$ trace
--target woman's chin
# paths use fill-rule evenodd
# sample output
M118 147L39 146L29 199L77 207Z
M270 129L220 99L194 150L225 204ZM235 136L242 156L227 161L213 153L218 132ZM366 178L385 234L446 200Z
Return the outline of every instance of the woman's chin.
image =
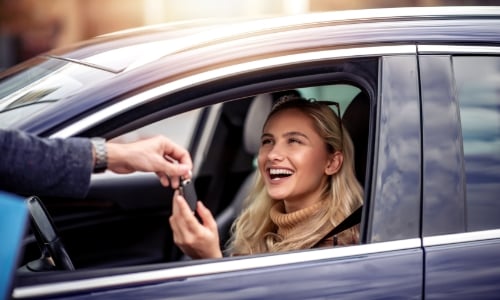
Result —
M268 190L268 194L270 198L277 201L280 200L286 199L288 193L281 191L272 191Z

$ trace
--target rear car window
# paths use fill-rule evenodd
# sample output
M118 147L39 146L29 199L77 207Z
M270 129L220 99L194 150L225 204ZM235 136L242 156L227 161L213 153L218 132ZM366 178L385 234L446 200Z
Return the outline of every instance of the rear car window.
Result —
M473 231L500 228L500 202L497 197L500 193L500 61L500 56L492 56L474 57L453 57L453 65L460 109L460 114L462 130L466 180L467 231Z

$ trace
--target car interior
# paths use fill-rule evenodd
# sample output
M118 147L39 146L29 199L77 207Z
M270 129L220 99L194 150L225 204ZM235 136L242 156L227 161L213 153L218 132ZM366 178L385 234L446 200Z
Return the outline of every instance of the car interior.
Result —
M194 183L198 197L212 212L217 221L222 249L230 237L230 227L243 208L246 197L252 185L256 172L256 157L260 144L260 131L273 104L283 95L295 94L307 98L339 102L342 116L341 121L350 135L355 147L355 161L356 175L362 186L366 186L370 120L372 113L370 98L374 93L350 80L271 91L202 107L190 111L187 118L182 114L168 118L172 124L184 128L183 141L190 151L193 158L202 157L200 164L195 167ZM174 244L168 221L171 211L172 189L162 187L154 174L141 174L119 175L106 173L93 177L89 195L84 199L64 199L40 197L72 263L75 270L98 270L117 267L147 266L190 260ZM36 229L26 235L24 255L20 263L20 273L27 276L54 269L39 263L47 253L40 255ZM154 123L114 137L118 141L126 141L144 136L136 132L154 130L165 127ZM358 215L355 224L361 221ZM169 136L169 133L157 132Z

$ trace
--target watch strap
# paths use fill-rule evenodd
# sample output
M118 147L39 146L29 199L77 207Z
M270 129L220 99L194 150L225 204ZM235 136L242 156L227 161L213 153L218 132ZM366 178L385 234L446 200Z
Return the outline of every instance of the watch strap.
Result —
M94 173L100 173L104 172L107 168L107 157L106 140L103 138L95 137L90 139L91 142L93 146L95 155L95 162L93 170Z

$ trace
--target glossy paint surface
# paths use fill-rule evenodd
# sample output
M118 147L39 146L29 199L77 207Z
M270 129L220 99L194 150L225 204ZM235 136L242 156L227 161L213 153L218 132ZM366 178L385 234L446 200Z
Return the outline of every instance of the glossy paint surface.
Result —
M232 261L244 264L245 271L220 272L217 265L207 265L208 270L212 270L213 274L185 277L179 276L173 280L157 281L153 272L149 277L146 273L141 284L111 289L97 289L90 292L80 292L76 294L66 293L67 296L53 298L62 299L197 299L203 298L220 299L312 299L336 297L357 299L376 298L398 298L419 299L422 286L422 251L417 248L412 248L376 253L363 252L362 248L375 248L375 244L370 246L356 246L351 249L352 255L348 254L349 250L343 251L341 256L314 260L314 255L320 257L330 250L311 251L300 254L305 261L301 263L290 263L283 265L264 267L259 267L265 257ZM55 284L52 291L58 288ZM368 283L360 285L360 282Z
M462 155L462 142L458 108L453 89L450 56L419 56L422 93L424 162L423 167L424 174L423 209L423 236L442 234L461 232L465 229L465 191Z
M379 110L378 147L375 158L376 163L374 180L375 192L370 233L372 242L418 237L420 226L420 189L421 181L420 166L421 162L420 129L420 114L416 56L404 55L405 56L384 57L382 63L382 84Z
M497 232L496 239L486 240L477 239L476 241L465 242L448 244L426 247L426 272L425 297L429 299L471 299L475 298L486 299L498 299L499 292L500 272L500 257L499 253L500 245L500 240Z
M186 74L193 74L223 66L229 63L242 63L256 57L274 57L293 53L358 44L369 44L373 45L424 42L434 43L443 40L442 35L447 36L446 40L469 42L479 37L470 33L482 31L480 38L500 42L500 21L493 19L485 21L481 20L456 21L452 20L416 20L399 21L388 18L379 23L367 20L359 23L326 22L312 27L298 25L273 32L260 31L250 34L251 30L245 29L219 41L215 40L211 43L202 38L197 42L203 35L198 32L187 45L192 44L198 46L182 48L165 56L160 56L154 61L132 68L119 69L111 78L86 86L84 90L68 99L59 102L50 109L40 112L38 118L19 123L20 128L39 133L46 132L58 127L58 125L81 117L82 113L88 113L111 103L118 101L138 92L145 86L152 86L180 78ZM127 60L127 62L116 62L117 65L132 65L127 54L136 41L154 46L162 36L155 32L146 31L122 35L123 41L116 42L120 35L96 39L84 48L70 49L65 52L59 51L53 56L84 60L96 52L111 52L112 48L123 49L113 55L114 60ZM217 36L224 32L225 24L217 26L208 27L207 32ZM185 40L175 40L177 36L168 33L163 36L165 43L174 44Z

